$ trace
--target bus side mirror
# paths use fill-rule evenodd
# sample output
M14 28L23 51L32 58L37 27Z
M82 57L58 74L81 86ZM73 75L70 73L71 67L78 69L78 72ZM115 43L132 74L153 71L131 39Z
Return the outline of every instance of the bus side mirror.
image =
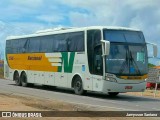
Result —
M152 43L147 43L147 44L152 46L153 48L153 56L150 58L157 57L158 51L157 45Z
M102 46L102 56L104 56L109 55L110 49L110 42L106 40L101 40Z

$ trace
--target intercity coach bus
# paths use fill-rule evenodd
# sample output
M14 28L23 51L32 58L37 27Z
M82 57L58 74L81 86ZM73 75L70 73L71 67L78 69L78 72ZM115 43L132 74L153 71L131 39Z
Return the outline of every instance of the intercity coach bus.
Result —
M147 45L142 31L135 29L120 27L91 26L93 27L71 28L63 28L40 31L33 34L20 36L11 36L7 38L6 43L4 73L5 78L14 80L16 85L25 87L31 84L37 84L69 88L73 88L75 94L80 95L87 91L93 91L97 92L106 93L112 96L118 95L118 93L131 92L137 92L144 91L148 72L148 60ZM157 53L157 46L153 44L153 54L156 55Z

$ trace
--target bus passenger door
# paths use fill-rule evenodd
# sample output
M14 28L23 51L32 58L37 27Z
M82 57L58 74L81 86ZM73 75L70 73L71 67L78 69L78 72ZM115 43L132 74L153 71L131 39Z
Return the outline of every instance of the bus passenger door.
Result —
M102 81L103 70L102 53L102 48L100 40L102 39L101 35L101 30L97 29L93 30L88 30L87 33L87 48L88 64L90 73L89 78L91 79L92 83L92 90L99 91L100 91L100 84Z
M93 84L93 90L97 91L101 91L102 86L103 82L102 80L103 72L103 65L102 52L101 45L99 45L95 47L94 50L94 55L93 60L94 58L93 62L94 60L93 65L93 69L94 75L92 76Z

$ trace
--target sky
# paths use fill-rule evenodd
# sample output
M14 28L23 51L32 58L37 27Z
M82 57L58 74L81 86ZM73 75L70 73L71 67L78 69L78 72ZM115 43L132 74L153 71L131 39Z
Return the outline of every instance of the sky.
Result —
M149 42L154 43L160 46L160 0L1 0L0 5L0 55L3 54L5 42L6 37L12 35L17 35L28 34L33 33L40 30L53 28L58 27L72 27L95 26L119 26L135 28L142 30L144 34L146 41ZM150 59L150 61L155 64L159 64L159 59ZM160 51L157 56L160 58ZM151 52L150 48L148 52Z

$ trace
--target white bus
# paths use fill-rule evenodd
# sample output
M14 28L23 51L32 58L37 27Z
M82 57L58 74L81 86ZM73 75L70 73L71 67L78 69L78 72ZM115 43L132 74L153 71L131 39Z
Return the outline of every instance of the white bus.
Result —
M19 85L26 86L30 84L39 84L52 86L56 86L68 88L73 88L76 94L82 94L87 91L94 91L103 93L107 93L110 95L115 96L119 93L123 92L139 92L145 90L146 80L148 72L148 58L146 42L144 37L142 31L128 28L118 27L92 26L93 27L73 28L65 28L40 31L36 33L28 35L18 36L11 36L7 38L6 43L5 61L4 70L5 70L4 75L6 79L10 79L14 80L16 85L21 86ZM156 54L156 46L153 46L154 50L154 54Z

